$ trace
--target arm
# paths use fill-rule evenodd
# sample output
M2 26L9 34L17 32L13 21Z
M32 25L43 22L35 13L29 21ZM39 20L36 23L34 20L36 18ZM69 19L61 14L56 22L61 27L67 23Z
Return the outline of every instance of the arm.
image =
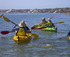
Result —
M70 36L70 30L67 35L68 36Z
M31 33L31 29L29 29L26 25L27 32Z
M55 27L54 23L52 23L52 26Z
M42 22L41 21L39 25L42 26Z
M29 30L29 29L26 25L27 30Z
M17 29L15 25L12 29L12 31L19 30L19 26Z

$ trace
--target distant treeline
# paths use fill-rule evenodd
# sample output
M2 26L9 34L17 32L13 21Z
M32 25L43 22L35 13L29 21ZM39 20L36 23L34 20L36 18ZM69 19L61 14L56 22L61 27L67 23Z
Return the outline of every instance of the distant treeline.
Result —
M56 8L44 9L5 9L7 10L2 9L1 8L0 13L70 13L70 8L69 7L67 8Z

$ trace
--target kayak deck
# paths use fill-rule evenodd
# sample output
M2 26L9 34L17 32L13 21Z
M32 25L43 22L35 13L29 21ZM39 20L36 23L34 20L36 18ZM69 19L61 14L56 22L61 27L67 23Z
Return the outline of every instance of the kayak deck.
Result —
M40 29L46 31L51 31L56 32L57 30L57 28L52 28L48 27L46 28Z
M31 41L31 33L26 33L26 36L16 36L16 34L13 38L14 42L17 43L27 43Z

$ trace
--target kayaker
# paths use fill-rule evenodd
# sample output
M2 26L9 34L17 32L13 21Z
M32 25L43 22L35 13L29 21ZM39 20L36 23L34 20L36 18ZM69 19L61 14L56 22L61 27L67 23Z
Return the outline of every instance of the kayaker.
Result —
M47 21L48 22L48 26L46 27L55 27L55 26L49 18Z
M27 25L25 21L21 21L18 25L17 24L13 27L12 31L15 31L16 35L21 36L26 35L26 33L31 33L31 29L30 29L25 25ZM17 25L19 27L16 27Z
M45 19L45 17L44 17L40 20L42 20L42 23L41 21L39 25L43 26L47 26L48 24L48 23Z
M70 30L67 35L68 36L70 36Z

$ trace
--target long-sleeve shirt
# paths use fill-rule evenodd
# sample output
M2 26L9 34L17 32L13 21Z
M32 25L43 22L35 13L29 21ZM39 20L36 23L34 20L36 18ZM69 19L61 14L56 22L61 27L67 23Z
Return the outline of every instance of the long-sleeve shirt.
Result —
M19 27L14 26L12 30L13 31L17 30L17 32L20 28L20 27ZM27 26L25 27L21 27L22 28L24 28L26 34L27 31L28 33L29 28Z
M70 35L70 31L69 31L67 35Z

